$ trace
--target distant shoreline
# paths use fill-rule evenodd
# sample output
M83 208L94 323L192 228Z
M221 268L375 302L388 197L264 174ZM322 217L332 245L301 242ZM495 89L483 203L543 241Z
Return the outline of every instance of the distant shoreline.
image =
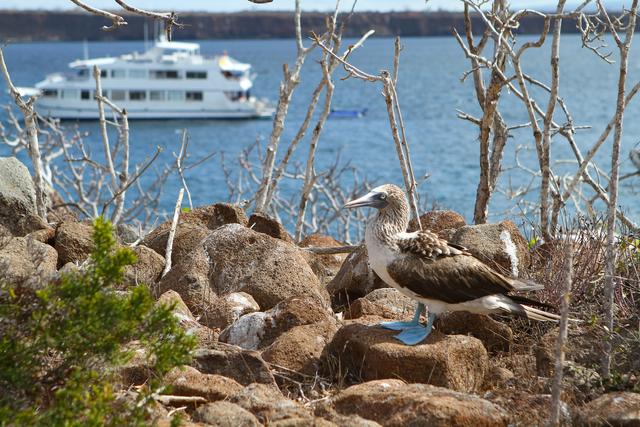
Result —
M144 18L136 15L124 15L129 25L110 32L99 30L102 26L108 24L109 20L80 11L55 11L33 10L26 11L0 10L0 42L53 41L76 41L140 40L144 39ZM290 38L294 36L292 12L252 12L223 13L185 12L179 14L179 21L185 26L174 31L174 39L255 39ZM358 12L353 15L345 31L345 37L357 37L374 28L378 37L404 36L409 37L439 36L450 35L452 28L463 29L464 23L463 14L459 12ZM305 32L323 32L326 13L309 12L302 15L302 24ZM543 20L535 15L522 19L519 34L538 34L543 26ZM575 21L566 19L563 24L563 33L577 33ZM476 35L485 27L479 16L473 14L472 21ZM154 24L149 20L150 35Z

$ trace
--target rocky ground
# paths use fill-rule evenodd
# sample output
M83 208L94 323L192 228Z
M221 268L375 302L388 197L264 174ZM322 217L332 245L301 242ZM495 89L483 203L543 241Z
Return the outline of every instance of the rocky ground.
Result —
M199 346L190 365L170 372L165 378L173 396L187 397L159 402L154 415L159 425L168 425L177 408L184 416L184 425L249 426L408 426L473 426L542 425L548 418L556 327L457 312L438 320L435 331L424 343L409 348L392 338L394 333L375 326L383 319L410 319L415 304L384 284L369 268L364 247L348 255L315 255L304 248L341 245L329 236L311 235L297 245L280 224L263 215L248 216L241 208L220 202L182 214L173 245L171 272L161 278L170 223L161 224L140 241L127 225L116 228L121 245L133 245L139 261L128 269L121 290L140 282L149 285L160 301L176 303L175 316L198 338ZM6 278L17 283L37 274L45 278L76 267L86 259L91 247L91 226L63 208L50 211L47 225L35 215L33 190L27 169L15 159L0 159L0 223L6 231L0 255ZM562 400L562 424L582 426L640 426L640 393L607 391L593 366L595 330L585 325L571 327ZM511 221L473 227L454 211L432 211L422 216L422 224L456 243L467 246L477 257L503 271L525 274L535 262L526 240ZM134 359L121 373L123 389L144 383L148 375L144 364Z

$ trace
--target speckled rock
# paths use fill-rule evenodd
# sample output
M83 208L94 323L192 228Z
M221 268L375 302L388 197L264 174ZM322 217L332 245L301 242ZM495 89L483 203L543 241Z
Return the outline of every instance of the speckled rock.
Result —
M217 427L257 427L261 425L256 417L248 411L236 404L224 401L218 401L220 402L208 403L197 408L193 415L193 420Z
M454 312L440 315L435 324L436 329L443 333L448 335L459 334L472 336L480 340L489 352L508 352L513 340L513 332L510 327L486 315L477 314L465 312Z
M64 222L57 227L55 239L55 248L58 253L60 266L69 262L80 263L88 258L94 246L92 238L93 232L92 226L87 224L75 222Z
M2 270L0 277L9 283L17 286L16 292L19 292L23 285L27 285L30 281L35 286L42 286L52 277L56 274L58 255L54 248L48 245L35 240L24 237L18 237L12 238L0 238L0 267Z
M151 249L145 246L140 245L133 248L135 254L137 259L136 263L125 267L123 282L125 286L134 286L140 284L153 285L159 280L165 264L165 259L160 255Z
M230 401L242 407L255 415L262 423L267 424L274 421L290 418L307 418L311 416L311 411L292 400L286 398L281 394L279 390L258 383L254 383L247 386L230 398Z
M528 244L526 240L513 222L506 220L495 224L468 225L458 229L452 239L452 243L464 246L475 256L484 262L500 271L516 276L530 264L531 259Z
M171 387L171 394L183 396L199 396L203 397L209 401L226 400L244 388L235 380L220 375L210 374L203 374L193 367L187 366L175 368L165 375L163 382Z
M201 348L206 348L218 342L218 335L217 331L203 325L196 320L178 293L170 290L161 295L156 304L162 304L174 307L173 312L178 321L180 326L186 331L196 337L198 343Z
M640 426L640 394L629 392L612 392L601 396L593 401L589 402L579 409L574 421L574 425L580 427L636 427Z
M264 384L277 390L277 385L269 367L258 352L245 350L238 347L221 343L213 344L210 349L201 349L195 351L191 365L203 373L221 375L232 379L245 386L254 383L259 383Z
M29 171L26 166L15 157L0 157L0 223L4 226L15 236L22 237L36 230L42 229L47 227L46 222L37 215L35 189Z
M344 319L354 319L366 316L379 316L387 319L402 320L410 320L413 316L417 303L409 297L403 295L397 290L393 288L383 288L374 290L365 296L354 301L350 304L344 315Z
M398 332L384 329L376 325L380 319L361 318L353 321L348 321L336 334L330 344L326 347L323 355L325 366L329 367L339 362L342 369L366 380L370 380L394 377L413 383L426 383L464 392L475 392L481 388L488 366L488 356L482 342L470 336L455 335L445 336L435 330L424 342L414 346L408 346L393 338Z
M263 359L270 363L287 368L293 371L312 376L316 375L321 370L321 356L324 349L327 344L331 340L338 329L336 322L332 321L323 322L306 325L298 326L291 329L279 336L276 340L263 350L262 355Z
M448 210L435 210L424 213L420 217L420 222L423 229L427 229L443 237L445 237L440 234L444 231L455 230L466 225L466 223L463 216L454 211ZM414 219L409 222L408 231L414 231L418 229L417 225L417 221Z
M322 284L326 286L336 275L349 253L335 254L316 254L309 251L303 251L305 258L316 275ZM300 242L299 246L303 248L315 247L320 248L326 248L343 246L341 243L329 236L315 233L306 237Z
M396 379L385 379L356 385L343 390L335 396L320 404L316 410L316 415L324 416L324 414L333 412L345 415L356 415L389 427L422 426L447 427L451 426L478 427L508 426L508 417L504 410L488 401L475 396L425 384L408 384Z

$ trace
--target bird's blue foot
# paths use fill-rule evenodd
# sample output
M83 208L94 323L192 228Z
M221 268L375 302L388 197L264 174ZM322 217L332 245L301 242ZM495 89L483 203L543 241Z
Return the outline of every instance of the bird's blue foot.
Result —
M420 325L403 330L400 334L394 336L395 338L407 345L416 345L422 341L428 336L431 331L424 326Z
M432 330L434 321L436 317L435 314L429 313L428 318L428 323L424 326L420 325L414 326L410 328L405 329L399 334L394 337L397 339L407 345L415 345L419 343L428 337Z
M420 317L425 307L423 303L418 303L413 319L410 321L400 321L386 322L382 322L378 325L386 329L393 330L398 330L400 331L420 326L419 323Z

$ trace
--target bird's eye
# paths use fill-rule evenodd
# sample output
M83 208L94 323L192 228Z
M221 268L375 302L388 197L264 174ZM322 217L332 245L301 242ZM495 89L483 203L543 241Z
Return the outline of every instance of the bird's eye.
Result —
M382 194L381 193L379 197L381 200L385 200L387 197L387 195L383 193Z

